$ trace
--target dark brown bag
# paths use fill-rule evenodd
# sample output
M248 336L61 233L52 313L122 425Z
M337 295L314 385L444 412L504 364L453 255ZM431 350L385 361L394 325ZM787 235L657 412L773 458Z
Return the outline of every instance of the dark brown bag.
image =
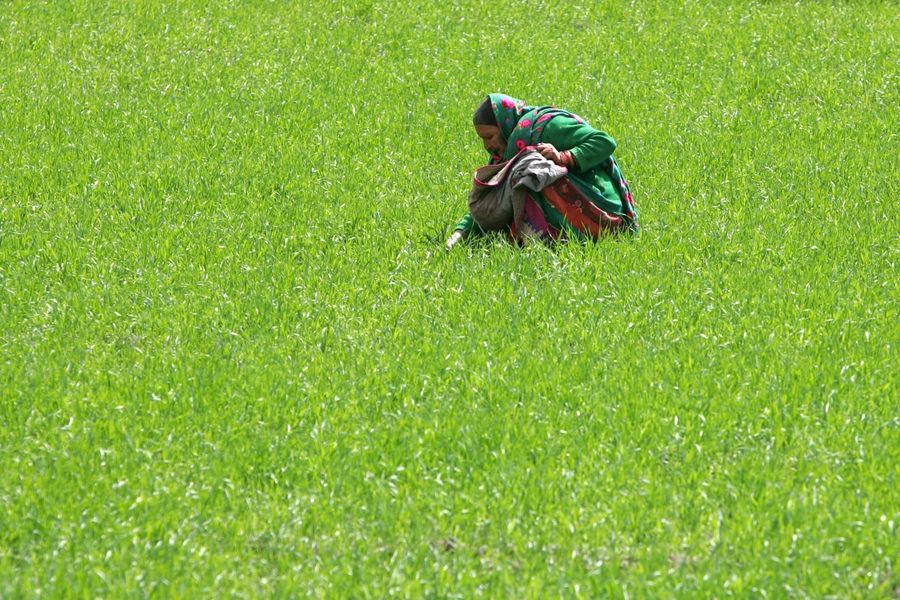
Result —
M514 161L510 160L502 163L483 166L476 170L473 185L469 195L468 204L470 212L476 223L485 231L505 230L513 221L513 205L508 200L503 206L498 200L498 187L503 181L510 167Z

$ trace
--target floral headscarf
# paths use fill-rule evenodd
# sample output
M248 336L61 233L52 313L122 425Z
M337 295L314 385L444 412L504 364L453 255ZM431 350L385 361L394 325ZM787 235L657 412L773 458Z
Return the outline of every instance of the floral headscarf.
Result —
M491 105L503 138L507 140L523 115L535 108L527 105L523 101L516 99L504 94L489 94Z
M508 146L504 158L492 154L492 163L510 159L527 146L533 146L540 143L544 127L547 121L558 116L567 116L573 118L580 123L584 123L583 119L573 113L550 106L535 107L526 105L523 101L516 99L504 94L489 94L491 105L503 138L507 141Z

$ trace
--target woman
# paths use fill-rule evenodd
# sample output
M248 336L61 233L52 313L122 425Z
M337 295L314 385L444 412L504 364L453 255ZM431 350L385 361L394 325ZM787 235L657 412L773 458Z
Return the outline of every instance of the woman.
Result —
M538 192L530 191L523 215L516 215L517 221L525 224L510 232L514 242L522 243L535 238L546 243L569 239L583 240L626 231L638 232L637 216L630 191L612 155L616 147L614 140L606 134L591 127L575 114L549 106L533 107L503 94L490 94L476 110L473 120L476 131L490 157L490 165L506 162L529 150L535 149L546 159L567 168L568 176ZM447 244L448 248L470 235L480 235L484 233L470 212L457 225Z

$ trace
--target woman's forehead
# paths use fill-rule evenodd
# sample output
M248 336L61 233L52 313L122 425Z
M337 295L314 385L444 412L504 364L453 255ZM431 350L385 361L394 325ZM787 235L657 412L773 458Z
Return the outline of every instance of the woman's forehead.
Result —
M487 125L475 125L475 129L479 136L484 137L490 137L495 135L500 132L500 128L495 126Z

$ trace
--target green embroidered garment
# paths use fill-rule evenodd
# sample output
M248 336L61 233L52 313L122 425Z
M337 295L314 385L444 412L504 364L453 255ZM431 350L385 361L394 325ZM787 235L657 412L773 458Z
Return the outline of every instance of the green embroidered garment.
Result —
M619 217L623 228L635 233L638 229L637 216L633 200L627 184L612 155L616 147L614 140L605 133L594 129L575 114L550 106L532 107L517 99L501 94L490 94L490 102L502 136L508 142L504 157L492 153L490 163L494 164L512 159L526 148L542 143L552 144L558 151L570 151L578 165L569 169L568 179L597 208L613 217ZM569 239L586 239L585 233L568 219L539 192L532 192L531 196L549 227L565 235ZM483 232L469 213L456 225L456 230L478 235Z

